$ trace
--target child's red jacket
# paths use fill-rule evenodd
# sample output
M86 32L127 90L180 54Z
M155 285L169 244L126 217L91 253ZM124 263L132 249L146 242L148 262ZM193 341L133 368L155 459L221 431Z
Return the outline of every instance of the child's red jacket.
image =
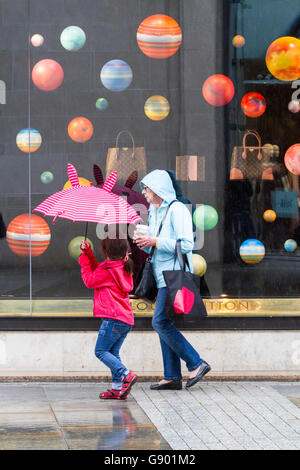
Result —
M133 280L132 275L127 274L124 268L125 260L115 261L107 260L101 263L97 262L90 247L81 254L78 261L81 266L81 272L82 278L87 288L94 288L94 316L98 317L107 318L118 320L130 325L134 325L134 317L129 298L129 294L133 289Z

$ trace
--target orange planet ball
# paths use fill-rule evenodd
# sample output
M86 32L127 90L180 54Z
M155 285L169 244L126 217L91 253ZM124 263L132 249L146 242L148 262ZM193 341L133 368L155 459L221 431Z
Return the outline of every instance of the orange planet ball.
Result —
M43 59L35 64L32 71L32 79L35 86L44 91L50 91L54 90L60 86L62 82L64 77L64 73L63 69L60 64L56 61L51 59Z
M265 112L266 108L266 102L264 97L260 94L256 92L252 92L245 94L241 102L241 107L245 115L252 118L255 118L260 116Z
M176 53L180 46L182 38L182 34L180 26L172 17L161 14L157 14L145 18L141 23L137 31L137 40L140 50L146 55L151 58L162 59L168 58Z
M242 48L245 44L245 38L241 35L238 35L234 36L234 37L232 41L233 46L237 48Z
M266 210L263 215L264 220L269 223L271 223L275 221L277 216L275 211L271 210Z
M68 132L69 136L73 141L82 143L87 141L92 137L93 133L93 126L91 122L86 118L84 117L76 117L69 123L68 128Z
M82 177L78 177L80 186L91 186L92 184L92 182ZM71 182L68 180L65 184L63 188L63 190L64 190L68 189L72 187Z
M224 75L220 74L216 74L207 78L203 85L202 90L203 95L206 101L210 104L214 106L223 106L229 103L233 98L235 91L234 85L230 78Z
M51 237L50 229L46 221L41 217L34 214L27 214L22 214L14 218L9 224L7 228L6 240L11 251L21 257L30 257L30 243L31 245L31 256L36 257L45 252L49 245Z
M267 51L266 56L266 64L271 74L278 79L284 81L293 81L300 78L300 41L297 37L286 36L285 37L281 37L272 42Z

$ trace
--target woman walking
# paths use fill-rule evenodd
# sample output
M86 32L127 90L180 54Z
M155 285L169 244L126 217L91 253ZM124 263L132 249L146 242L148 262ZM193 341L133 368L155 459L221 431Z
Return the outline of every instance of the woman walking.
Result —
M164 378L157 384L150 385L152 390L164 390L168 389L177 390L182 389L181 359L185 362L190 374L185 388L189 388L195 384L206 374L211 370L209 364L201 358L198 353L174 325L174 321L169 318L166 311L167 290L162 271L173 270L176 240L181 240L182 252L187 254L190 268L192 267L193 233L192 218L190 213L183 203L176 201L176 194L169 174L163 170L154 170L141 180L142 192L150 205L149 212L149 231L147 236L136 235L135 240L138 246L149 253L152 247L155 246L152 262L153 269L158 291L152 325L159 335L164 367ZM178 259L175 264L175 270L180 269ZM161 230L157 237L161 222L163 222Z

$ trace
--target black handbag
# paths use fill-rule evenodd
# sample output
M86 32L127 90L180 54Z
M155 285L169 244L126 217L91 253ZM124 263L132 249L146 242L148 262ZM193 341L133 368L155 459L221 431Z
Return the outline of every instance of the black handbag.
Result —
M152 302L156 299L157 293L158 291L151 261L155 250L155 246L151 248L150 253L145 262L142 269L141 269L134 294L136 297L146 299ZM169 205L166 212L164 217L159 227L156 237L158 237L161 231L164 222L169 211L170 207L176 200L173 200Z
M202 299L200 291L201 277L185 269L189 266L187 256L182 254L181 245L181 241L177 239L175 251L174 266L172 271L163 271L163 275L165 280L168 292L167 307L169 316L173 317L178 317L186 315L196 317L206 317L207 313L206 308ZM180 269L175 271L175 264L177 257L178 258Z

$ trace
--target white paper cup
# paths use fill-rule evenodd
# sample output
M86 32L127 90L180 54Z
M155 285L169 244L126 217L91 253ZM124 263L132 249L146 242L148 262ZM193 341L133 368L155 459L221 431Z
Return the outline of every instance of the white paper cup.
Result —
M135 236L148 236L148 225L138 224L136 227Z

